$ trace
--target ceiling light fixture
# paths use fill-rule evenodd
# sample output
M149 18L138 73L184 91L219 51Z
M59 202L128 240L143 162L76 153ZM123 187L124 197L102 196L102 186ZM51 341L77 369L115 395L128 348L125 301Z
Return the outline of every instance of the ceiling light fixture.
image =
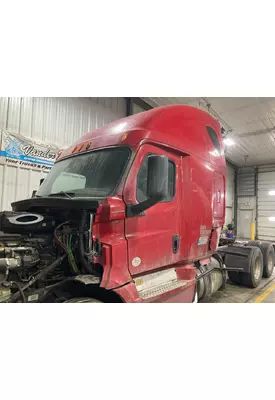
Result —
M229 138L225 138L223 141L225 145L230 146L234 145L235 144L233 140Z

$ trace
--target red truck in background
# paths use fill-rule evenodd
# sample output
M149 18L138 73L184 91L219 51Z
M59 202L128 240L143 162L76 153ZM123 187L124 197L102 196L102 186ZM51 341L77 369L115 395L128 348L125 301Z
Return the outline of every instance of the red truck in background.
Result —
M2 212L0 222L0 292L0 302L194 302L207 297L224 287L228 276L235 283L257 288L263 276L270 277L274 267L274 250L271 244L263 242L255 242L245 245L219 246L219 240L225 217L225 186L226 166L220 124L206 112L189 106L177 105L158 108L122 119L87 134L62 153L37 192L29 199L13 203L11 212Z

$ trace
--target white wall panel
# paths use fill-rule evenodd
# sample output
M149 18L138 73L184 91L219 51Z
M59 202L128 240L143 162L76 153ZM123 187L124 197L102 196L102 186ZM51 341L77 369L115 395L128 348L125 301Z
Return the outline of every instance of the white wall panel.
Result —
M21 100L20 96L15 98L9 98L8 106L7 121L7 130L11 132L18 132L18 134L20 130L20 126L21 106Z
M33 190L38 188L40 179L45 177L46 173L39 171L32 170L28 169L20 168L16 166L4 165L0 165L0 210L9 210L11 202L28 198L31 196Z
M132 109L133 114L137 114L138 113L146 111L142 108L142 107L135 103L133 103L133 111Z
M0 98L0 128L5 129L12 133L18 133L37 141L62 147L68 146L74 141L88 131L102 126L115 120L126 116L126 101L122 98L44 98Z
M20 130L18 133L22 134L27 137L31 138L32 137L33 117L33 113L34 99L32 98L27 97L23 97L21 101L21 105L20 126Z
M10 132L19 134L50 146L53 145L62 148L66 148L87 132L100 127L115 120L122 118L126 116L126 100L122 98L6 98L0 97L0 128ZM10 209L10 203L30 196L33 190L37 188L40 180L45 173L38 171L21 168L17 166L4 165L0 165L0 209Z
M44 110L44 106L45 106L44 102L44 98L35 98L33 99L32 118L32 127L30 135L30 137L40 142L43 141L43 128ZM46 142L51 142L50 138L47 138ZM20 133L24 135L24 131Z
M0 129L6 129L7 118L8 106L8 98L6 97L0 97Z

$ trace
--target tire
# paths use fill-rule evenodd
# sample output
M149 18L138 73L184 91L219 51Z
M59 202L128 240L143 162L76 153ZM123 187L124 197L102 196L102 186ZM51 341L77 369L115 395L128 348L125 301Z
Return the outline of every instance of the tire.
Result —
M267 278L271 277L272 274L274 269L275 259L275 253L273 245L271 243L258 241L251 241L246 245L250 246L254 246L258 247L261 251L263 256L263 278Z
M262 242L259 247L262 252L263 256L263 277L266 278L272 277L271 276L272 274L274 269L275 259L275 255L274 248L272 244L267 242Z
M73 298L65 301L64 303L102 303L102 302L96 299L90 298L84 297L86 298Z
M253 288L254 288L258 287L261 281L263 273L263 257L262 252L259 247L254 247L254 249L253 253L251 257L250 266L250 272L248 273L242 273L241 276L242 284L243 284L248 287Z
M241 273L234 271L228 271L228 276L231 282L237 285L240 285L242 283L241 278Z

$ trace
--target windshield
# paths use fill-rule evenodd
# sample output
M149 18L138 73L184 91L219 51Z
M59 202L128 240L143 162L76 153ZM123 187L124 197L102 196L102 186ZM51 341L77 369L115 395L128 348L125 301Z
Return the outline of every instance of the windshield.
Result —
M36 196L48 196L56 194L63 195L67 194L74 197L78 196L105 197L113 194L121 178L127 164L130 154L130 150L126 148L113 148L107 149L99 150L84 154L80 154L56 163L52 168L45 180L37 192Z

